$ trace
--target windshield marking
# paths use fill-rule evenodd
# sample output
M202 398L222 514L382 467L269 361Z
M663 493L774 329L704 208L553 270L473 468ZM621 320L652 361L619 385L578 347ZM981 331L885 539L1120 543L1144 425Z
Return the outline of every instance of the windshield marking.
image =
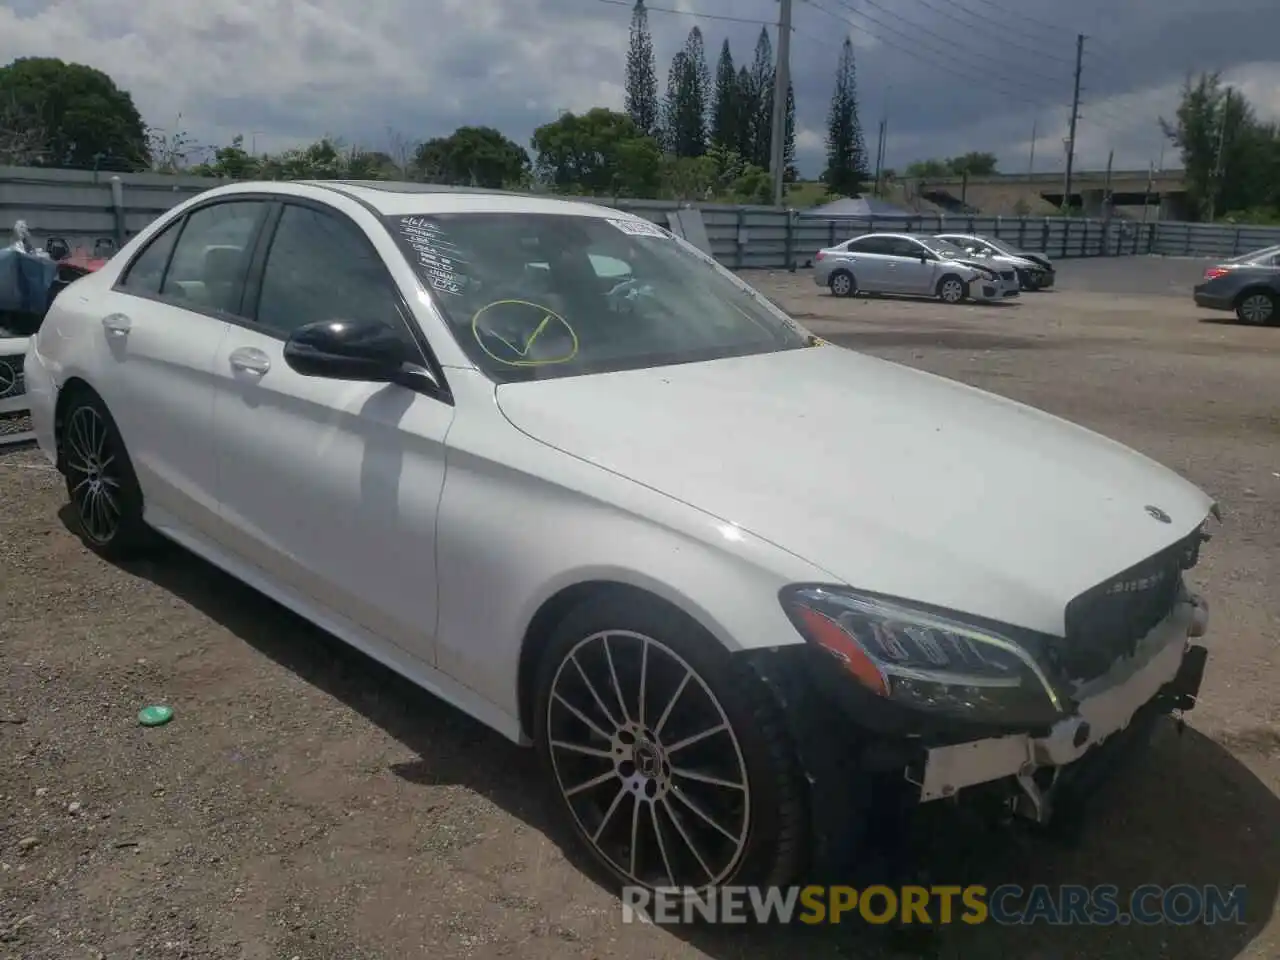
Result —
M577 355L579 343L577 335L571 324L558 314L542 305L529 301L514 299L505 299L487 304L475 313L471 323L472 333L478 345L492 359L507 366L520 367L536 367L568 362ZM491 351L482 340L479 320L490 309L505 305L530 306L544 315L536 327L524 340L522 347L518 347L503 335L495 330L486 327L485 332L499 340L521 359L512 361L498 356ZM557 320L569 334L572 344L567 356L531 360L527 358L533 345L552 321Z
M632 236L654 237L661 239L669 239L670 235L659 226L647 220L633 220L606 218L606 221L625 234Z

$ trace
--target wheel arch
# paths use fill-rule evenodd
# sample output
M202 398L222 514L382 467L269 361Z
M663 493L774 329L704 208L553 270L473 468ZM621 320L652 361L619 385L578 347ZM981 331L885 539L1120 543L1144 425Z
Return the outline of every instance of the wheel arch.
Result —
M1234 307L1238 307L1247 297L1257 294L1265 294L1271 297L1274 301L1280 302L1280 293L1276 290L1264 283L1255 283L1246 287L1236 294L1232 302Z
M56 465L60 473L63 467L62 428L67 410L72 399L79 395L88 394L102 399L89 383L81 377L72 375L60 386L54 408L54 420L53 425L56 455L57 461Z
M692 612L685 600L663 595L671 592L654 585L643 585L612 577L599 577L575 582L562 587L543 600L528 623L522 638L517 669L517 699L518 719L523 737L530 740L534 727L534 707L537 694L535 686L539 665L558 624L574 609L587 600L607 595L627 598L636 602L660 608L678 617L709 643L718 643L731 650L705 611Z

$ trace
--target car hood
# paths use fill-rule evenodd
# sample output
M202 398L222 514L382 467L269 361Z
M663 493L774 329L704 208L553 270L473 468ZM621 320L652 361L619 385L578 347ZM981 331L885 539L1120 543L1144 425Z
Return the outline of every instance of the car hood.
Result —
M499 407L515 428L551 446L633 480L733 524L825 570L833 581L1060 635L1067 601L1194 531L1214 505L1211 498L1170 470L1107 438L1042 412L944 378L833 346L651 369L502 385L496 390Z

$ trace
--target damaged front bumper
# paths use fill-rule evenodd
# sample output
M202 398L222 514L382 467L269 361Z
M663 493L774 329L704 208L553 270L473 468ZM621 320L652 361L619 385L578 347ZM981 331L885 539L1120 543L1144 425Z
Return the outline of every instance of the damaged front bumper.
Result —
M1207 632L1208 612L1206 601L1189 593L1164 622L1147 636L1135 657L1117 667L1100 682L1080 691L1074 711L1040 735L1021 733L932 747L906 769L906 778L918 788L920 803L953 797L966 788L1008 779L1017 785L1015 812L1044 824L1052 815L1054 796L1065 771L1102 753L1100 748L1147 714L1190 710L1196 702L1207 657L1206 647L1190 643Z
M758 674L772 688L785 717L807 787L811 835L811 868L818 881L844 883L853 875L880 876L883 864L891 871L902 870L905 859L898 847L910 835L913 816L947 799L979 808L993 802L997 810L1044 824L1072 797L1084 798L1159 716L1191 710L1196 704L1207 656L1206 647L1191 642L1207 633L1208 609L1204 599L1186 592L1168 617L1141 641L1133 657L1078 691L1071 711L1044 728L976 731L940 717L920 728L902 724L900 711L886 711L887 704L831 670L828 657L801 644L749 653ZM868 843L881 852L867 857Z

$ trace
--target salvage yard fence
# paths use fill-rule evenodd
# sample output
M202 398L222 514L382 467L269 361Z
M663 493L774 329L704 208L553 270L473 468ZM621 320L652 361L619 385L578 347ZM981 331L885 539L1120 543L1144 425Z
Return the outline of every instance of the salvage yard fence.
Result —
M1280 243L1280 228L1156 221L1144 223L1122 218L1106 220L1069 217L991 217L960 215L924 215L909 221L881 219L837 221L805 220L792 211L766 206L703 204L617 198L585 198L596 203L635 213L666 227L675 211L697 207L701 213L712 255L731 269L804 267L818 250L864 232L975 233L999 238L1020 249L1042 252L1055 259L1153 254L1198 257L1225 257ZM228 181L183 175L133 174L0 166L0 230L7 230L15 220L25 220L34 240L42 244L50 237L62 237L77 252L107 257L158 216L187 198Z

